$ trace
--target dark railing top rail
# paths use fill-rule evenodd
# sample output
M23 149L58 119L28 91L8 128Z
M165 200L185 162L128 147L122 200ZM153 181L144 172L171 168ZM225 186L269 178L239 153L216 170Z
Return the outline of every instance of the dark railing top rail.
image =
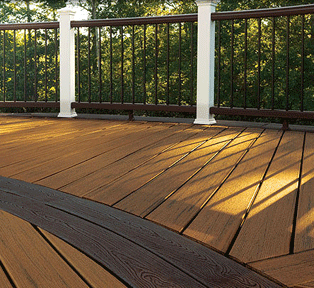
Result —
M230 20L239 19L262 18L271 17L290 16L308 14L314 14L314 4L310 4L308 5L292 6L277 8L262 9L252 10L232 11L224 12L218 12L212 13L211 19L214 21L219 20Z
M183 22L196 22L198 19L198 14L187 14L183 15L173 15L167 16L145 17L124 18L116 19L103 19L91 20L75 21L71 21L71 27L90 27L113 26L135 25L154 24L174 23Z
M52 29L59 28L59 22L40 22L36 23L21 23L15 24L11 23L5 24L0 24L0 30L13 30L32 29Z

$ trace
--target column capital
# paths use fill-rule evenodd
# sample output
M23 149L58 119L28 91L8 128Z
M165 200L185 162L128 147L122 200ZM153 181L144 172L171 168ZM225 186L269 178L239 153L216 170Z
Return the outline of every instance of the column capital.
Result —
M60 14L59 15L63 14L67 14L73 16L77 13L72 9L70 9L72 8L67 6L63 8L62 8L56 11Z
M195 0L197 5L199 6L208 5L212 5L217 6L217 4L219 4L221 0Z

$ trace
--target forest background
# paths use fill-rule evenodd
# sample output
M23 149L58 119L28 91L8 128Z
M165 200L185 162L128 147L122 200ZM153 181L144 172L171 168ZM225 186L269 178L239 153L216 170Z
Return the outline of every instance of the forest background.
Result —
M123 44L123 64L121 60L121 34L118 26L113 31L112 50L105 48L109 46L108 29L81 29L80 34L80 81L77 85L80 95L80 101L98 101L99 95L103 102L119 102L121 97L121 64L123 69L124 93L124 102L132 102L132 94L135 95L135 103L142 103L144 97L146 103L153 103L158 97L158 104L171 104L194 105L196 100L196 50L197 33L196 24L185 23L181 24L172 24L170 28L171 48L169 59L170 79L167 80L166 62L167 38L166 25L158 25L158 95L154 95L156 86L155 67L155 25L147 25L146 69L143 68L143 26L136 27L134 39L136 50L132 51L131 27L124 27ZM314 73L314 15L306 15L305 19L304 64L305 74L301 77L302 56L301 37L302 16L289 17L289 49L287 53L287 17L276 18L276 59L272 54L272 18L261 21L261 35L258 34L258 19L249 19L247 32L249 49L247 53L248 60L247 71L243 70L244 46L244 20L237 20L232 25L231 21L222 21L221 26L221 55L220 72L221 78L220 87L216 87L216 95L219 89L222 106L230 106L230 95L233 94L233 107L243 107L244 88L247 94L245 106L255 108L257 104L257 94L260 94L261 108L270 108L274 91L274 100L276 108L298 110L302 109L314 111L314 89L313 85ZM0 38L0 88L0 101L25 100L25 94L28 99L38 101L55 101L58 97L58 90L56 62L56 31L28 30L26 31L0 31ZM138 0L76 0L68 1L60 0L16 1L1 0L0 5L0 23L16 23L58 21L58 9L66 6L66 2L87 11L88 19L124 18L197 13L197 6L194 0L175 1L163 0L152 0L148 1ZM222 0L216 11L228 11L280 7L307 4L314 4L314 0ZM300 107L300 81L303 81L304 107ZM286 103L287 83L287 56L289 59L288 78L289 103ZM275 61L275 79L272 78L272 61ZM102 49L100 60L98 51L100 36ZM261 56L257 54L259 40L261 44ZM182 57L178 64L178 49L181 49ZM111 52L113 61L110 68L108 60ZM145 73L145 91L143 91L143 73ZM230 80L231 60L233 64L233 72ZM99 78L103 89L99 92ZM181 29L181 41L177 35ZM231 29L235 31L231 40ZM235 49L231 52L231 41ZM260 80L256 69L260 69ZM244 87L244 77L246 77L246 87ZM276 83L273 90L271 83ZM134 65L132 54L136 60ZM91 59L87 60L89 52Z

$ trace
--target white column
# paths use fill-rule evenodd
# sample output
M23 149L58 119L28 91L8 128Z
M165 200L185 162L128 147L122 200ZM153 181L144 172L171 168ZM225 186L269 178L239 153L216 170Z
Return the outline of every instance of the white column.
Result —
M60 112L58 117L76 117L77 115L74 109L71 108L71 103L75 101L75 40L74 31L71 27L71 21L76 13L68 7L58 10L60 17Z
M196 114L196 118L193 124L215 124L216 122L212 115L208 113L210 107L214 106L214 82L215 70L214 66L215 58L215 22L211 20L211 13L215 12L217 4L221 0L196 0L198 7L198 43L197 66L197 91Z

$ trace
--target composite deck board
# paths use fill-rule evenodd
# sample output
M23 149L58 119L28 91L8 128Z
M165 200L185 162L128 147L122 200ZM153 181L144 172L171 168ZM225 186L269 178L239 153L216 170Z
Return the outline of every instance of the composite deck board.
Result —
M126 288L126 286L115 277L102 267L84 254L62 240L48 232L44 230L40 229L45 236L71 265L75 268L84 279L94 288L101 288L105 287L116 288Z
M0 265L0 287L5 288L13 288L12 284L10 282L4 272L2 268L1 267Z
M262 131L261 129L247 129L230 143L206 166L193 178L155 210L146 218L171 228L179 232L181 232L199 211L209 198L213 195L220 185L228 176L249 148L260 135ZM225 159L229 159L227 165ZM210 181L204 181L204 179L210 179Z
M252 208L247 217L231 251L230 255L244 262L260 260L276 256L289 254L290 247L298 187L304 137L304 133L300 132L288 132L284 134L277 151L267 173L255 200Z
M85 253L117 275L132 287L179 287L194 288L206 287L199 282L166 261L129 240L122 237L113 232L92 223L69 214L45 205L35 200L13 195L5 192L1 192L0 204L0 208L21 218L55 235L74 246ZM55 285L54 287L63 287ZM37 250L40 247L36 246ZM80 287L74 285L71 286Z
M89 241L82 246L77 241L84 241L84 235L77 236L77 225L85 228L83 218L93 223L116 233L145 249L142 253L150 252L183 271L206 286L213 287L247 287L249 282L251 286L266 287L281 287L231 260L203 246L151 222L107 206L44 187L1 177L0 182L0 191L5 190L11 193L0 192L1 207L26 218L44 226L49 230L53 229L60 236L64 236L69 243L79 247L86 253L86 245L93 244L94 236L100 232L90 231ZM132 246L125 247L117 245L119 252L128 254ZM174 287L181 287L178 282L173 282ZM99 238L96 248L103 244ZM54 213L49 206L58 209ZM15 194L20 195L22 199L16 198ZM141 254L138 261L146 256ZM57 230L55 225L61 225ZM81 218L72 218L74 215ZM199 287L192 284L190 287ZM16 204L10 206L10 202ZM47 210L42 212L41 208ZM101 233L97 238L102 237ZM107 245L104 250L108 250Z
M300 191L298 213L296 227L296 231L294 251L299 252L311 249L314 249L314 221L313 223L314 215L314 195L313 191L314 183L314 134L310 133L306 133L306 138L304 150L304 155L302 173L302 177Z
M175 165L187 156L192 151L212 137L211 129L207 129L198 133L184 141L174 146L143 165L135 169L121 177L114 182L103 187L101 187L85 195L85 197L94 200L105 203L109 205L113 205L116 202L127 196L141 187L154 178L162 173L171 166Z
M290 287L301 285L311 284L310 282L314 283L314 250L304 252L280 257L256 262L254 263L249 263L249 265L262 272L272 277L277 279L286 285Z
M108 154L102 154L77 165L61 172L53 175L37 182L38 184L52 188L59 189L64 186L73 182L80 182L70 186L72 188L71 192L87 192L86 189L82 189L82 186L89 186L89 189L95 185L95 181L89 181L85 178L90 174L94 173L103 168L107 171L105 167L130 155L134 154L134 153L143 149L150 150L152 144L157 143L166 138L174 134L178 134L188 127L181 125L174 125L176 126L171 126L165 129L159 130L152 134L150 134L148 130L147 138L144 142L143 139L136 139L129 145L119 147ZM115 169L115 175L119 175ZM66 188L69 189L69 184Z
M164 129L161 127L145 127L136 133L132 133L131 131L122 137L115 136L111 138L110 135L98 139L93 141L93 145L89 142L75 145L71 150L74 150L62 155L61 152L59 156L51 157L52 155L47 156L51 159L36 159L38 164L33 164L33 167L29 166L25 171L27 164L19 166L20 165L10 165L11 170L0 169L0 174L4 176L15 177L13 178L34 182L74 166L91 158L96 157L104 153L109 152L113 153L116 148L127 145L132 145L132 142L139 138L144 138L161 129Z
M189 126L180 128L184 130L177 130L174 132L172 128L164 132L168 133L173 132L169 137L169 135L161 140L156 142L155 143L133 153L110 164L104 168L95 171L93 166L93 172L65 186L58 188L59 190L77 195L79 194L83 196L92 191L106 185L134 169L142 165L178 143L190 137L192 133L195 134L191 128L187 130ZM66 181L53 176L36 183L38 184L52 188L63 185ZM50 184L51 179L55 180L55 184ZM79 176L81 172L77 171L76 167L72 167L78 172ZM92 170L90 166L88 171ZM66 178L70 180L74 178ZM69 175L68 177L74 177Z
M82 131L78 131L73 135L63 135L58 137L50 138L44 133L46 136L45 140L36 142L35 140L30 144L25 143L25 141L21 141L22 145L12 150L12 149L9 150L10 154L1 155L1 162L0 166L5 168L2 173L12 173L9 171L15 170L10 168L13 165L20 165L29 166L34 165L39 162L44 160L48 160L55 157L59 157L65 153L74 151L83 145L90 143L89 141L92 141L100 138L105 132L106 135L114 133L115 129L121 132L121 127L110 126L112 127L107 127L107 130L101 133L89 133L87 134ZM35 154L38 157L34 157Z
M201 168L204 165L209 161L225 146L234 138L239 134L239 130L227 129L223 131L221 129L213 130L213 127L211 131L215 132L210 139L191 153L176 165L172 167L159 176L154 179L115 205L115 207L142 217L146 216L150 212L159 205L166 199L177 189L181 186Z
M30 224L22 220L3 211L0 211L0 228L1 232L0 251L0 258L12 279L18 288L31 287L89 287L82 280L44 240Z
M259 139L255 142L246 155L219 190L208 202L193 222L187 228L183 233L197 240L207 244L223 252L227 251L248 209L257 189L260 184L281 137L282 132L274 130L265 130ZM185 188L198 192L200 188L200 183L204 182L205 176ZM201 184L205 187L201 190L208 191L208 184ZM187 191L182 196L187 195ZM213 178L209 173L209 177ZM189 205L193 206L193 202Z

